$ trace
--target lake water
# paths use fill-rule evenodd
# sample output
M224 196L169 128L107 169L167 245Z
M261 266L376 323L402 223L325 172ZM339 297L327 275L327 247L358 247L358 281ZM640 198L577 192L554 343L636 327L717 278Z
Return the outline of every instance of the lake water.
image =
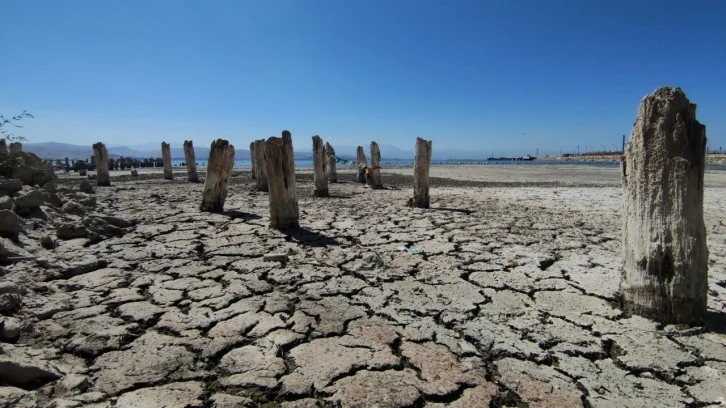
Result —
M545 160L523 161L490 161L483 159L481 160L432 160L431 165L584 165L608 167L615 167L619 166L619 162L615 161L563 161ZM384 167L402 167L413 166L413 160L382 160L380 164ZM251 161L247 159L235 160L234 168L251 168ZM296 168L312 168L313 164L312 160L295 160L295 164ZM172 166L179 166L185 161L182 159L172 159ZM342 164L338 163L337 168L346 168L350 163ZM200 167L206 166L206 161L198 161L197 162Z

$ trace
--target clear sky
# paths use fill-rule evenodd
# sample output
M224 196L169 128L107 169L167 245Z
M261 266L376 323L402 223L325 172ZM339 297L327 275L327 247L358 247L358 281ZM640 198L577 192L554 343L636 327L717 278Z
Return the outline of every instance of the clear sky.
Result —
M575 150L577 145L619 147L621 135L630 133L640 99L660 86L680 86L698 107L698 119L706 125L711 148L726 144L726 1L722 0L471 0L194 0L71 0L0 0L0 114L9 115L26 109L36 116L20 133L33 142L57 141L78 144L134 145L164 140L180 142L188 137L205 144L217 137L227 138L240 149L251 141L279 134L285 128L306 144L315 133L335 144L358 145L374 140L411 150L416 136L434 140L434 149L486 151L530 147L551 150Z

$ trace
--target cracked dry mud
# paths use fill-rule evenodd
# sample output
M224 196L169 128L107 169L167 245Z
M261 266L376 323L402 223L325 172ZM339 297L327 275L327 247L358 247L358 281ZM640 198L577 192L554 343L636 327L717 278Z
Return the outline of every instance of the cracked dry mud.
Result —
M369 190L353 182L353 172L339 171L342 183L330 185L331 198L314 198L310 173L300 172L298 183L302 229L286 233L268 228L268 195L254 192L247 172L234 175L223 215L198 211L202 185L150 177L132 181L113 180L113 187L97 188L98 213L140 221L125 228L123 236L61 241L57 249L41 251L38 259L8 266L3 280L26 289L18 318L24 323L19 341L0 344L0 406L109 407L499 407L694 407L721 404L726 396L726 276L723 259L726 254L725 184L722 172L709 172L705 202L710 258L709 303L711 322L704 328L662 327L643 318L623 316L617 302L620 259L620 197L616 168L596 182L582 179L582 186L540 180L511 187L463 186L441 174L431 194L433 210L425 212L404 206L411 193L411 176L383 172L388 190ZM289 262L263 262L267 253L288 253ZM421 250L416 256L396 249L404 245ZM482 177L496 169L479 167ZM433 168L432 177L445 170Z

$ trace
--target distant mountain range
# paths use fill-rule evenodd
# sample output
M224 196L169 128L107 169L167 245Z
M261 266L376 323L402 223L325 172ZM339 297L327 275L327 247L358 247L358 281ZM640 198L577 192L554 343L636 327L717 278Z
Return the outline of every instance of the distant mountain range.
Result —
M88 146L54 142L44 143L27 143L23 145L23 150L34 153L44 159L85 159L93 155L92 148ZM514 149L491 151L486 152L474 149L466 151L458 150L437 150L434 142L432 158L436 160L455 159L485 159L493 155L498 156L518 157L526 155L536 155L536 149ZM107 145L109 157L157 158L161 156L161 142L130 146L114 145ZM406 150L387 144L379 144L382 160L394 160L398 159L407 160L414 158L414 152ZM336 156L347 159L355 158L357 146L346 145L334 146ZM312 149L311 142L307 148L302 148L296 144L295 158L304 160L312 158ZM198 161L205 161L209 154L209 147L195 146L195 155ZM183 147L171 147L171 154L173 159L184 159ZM249 159L251 153L246 149L235 149L235 159ZM558 152L546 151L542 149L538 152L543 156L547 154L559 156ZM370 158L369 145L364 145L366 157Z

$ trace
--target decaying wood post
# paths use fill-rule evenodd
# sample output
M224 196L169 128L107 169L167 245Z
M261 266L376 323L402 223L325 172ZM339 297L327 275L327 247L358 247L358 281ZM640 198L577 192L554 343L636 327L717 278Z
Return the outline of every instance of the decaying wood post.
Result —
M210 212L222 212L227 194L227 186L234 163L234 157L235 153L234 148L227 140L218 139L211 144L207 167L205 182L202 195L201 211Z
M93 160L95 164L97 175L97 186L111 186L108 164L108 157L107 150L104 144L99 142L92 145L94 155Z
M317 135L312 137L313 149L314 184L315 186L314 195L318 197L326 197L329 195L328 188L328 183L326 171L327 158L322 139Z
M645 97L640 104L636 121L621 166L624 189L623 210L623 249L624 266L621 284L624 312L650 318L663 324L701 324L706 318L708 253L703 215L703 197L706 142L705 127L696 120L696 105L689 102L680 88L659 88L652 94Z
M413 207L428 209L430 205L429 194L429 170L432 151L432 142L423 139L419 137L416 141L415 150L414 173L414 194L410 205Z
M357 162L358 174L357 181L360 183L366 183L366 179L365 175L367 164L366 156L365 156L363 147L358 145L357 150Z
M169 180L173 179L173 173L172 169L171 160L170 146L167 142L162 142L161 145L162 154L163 168L164 178Z
M15 154L20 154L18 153L22 152L22 143L18 142L11 142L9 146L9 152L11 155Z
M268 180L268 176L266 164L266 160L265 151L266 153L265 145L266 141L263 139L254 141L255 163L255 173L256 187L258 191L267 192L269 191Z
M337 176L335 152L334 148L330 144L326 142L325 147L325 152L327 156L327 175L329 183L337 183Z
M256 168L255 151L254 149L255 145L253 141L251 144L250 142L250 149L251 173L251 177L252 179L256 179Z
M371 142L370 146L371 156L371 173L370 184L372 188L382 188L382 185L380 171L380 153L378 145L376 142Z
M0 155L1 155L5 156L9 154L7 146L6 141L4 138L0 138Z
M269 185L270 227L282 230L299 227L299 213L297 196L293 146L290 131L282 131L282 138L272 137L265 142L265 163Z
M188 179L189 182L199 182L199 179L195 159L195 153L192 140L185 140L183 144L183 148L184 152L186 165L187 169Z

